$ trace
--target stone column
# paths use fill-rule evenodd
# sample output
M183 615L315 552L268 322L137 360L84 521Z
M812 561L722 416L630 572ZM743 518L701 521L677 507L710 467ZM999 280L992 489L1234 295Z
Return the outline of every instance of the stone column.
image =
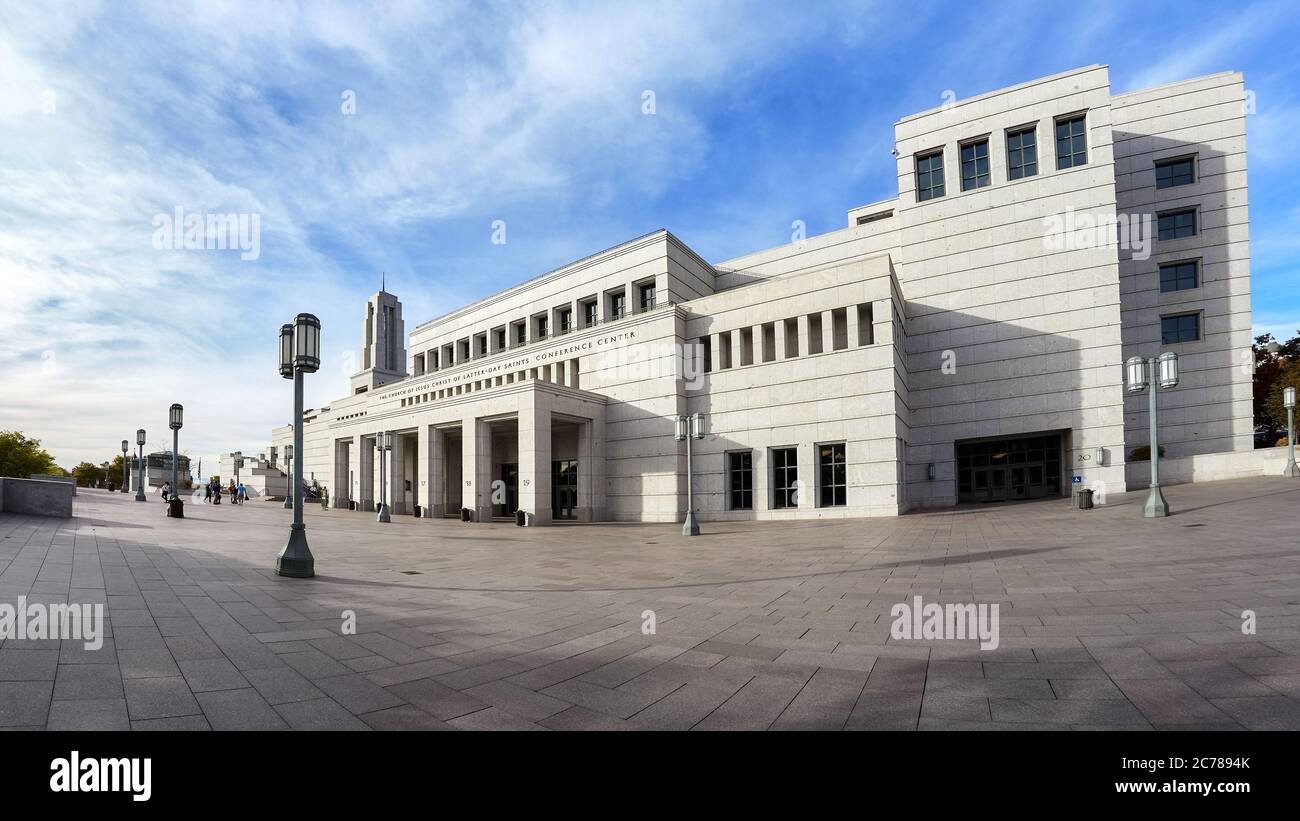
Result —
M798 356L808 356L811 352L809 346L810 333L809 332L809 319L807 314L800 314L797 319Z
M737 328L730 332L732 355L732 367L742 367L745 363L745 349L742 328Z
M851 305L846 308L847 348L853 348L859 346L859 323L858 310L856 305Z
M782 361L787 357L786 346L786 332L784 319L779 319L774 321L774 343L775 361Z
M421 425L418 430L417 446L419 459L419 501L424 518L435 518L442 517L446 510L445 436L442 430L428 425Z
M821 312L822 328L822 348L823 352L830 352L834 350L834 323L833 312L829 310Z
M335 508L347 509L351 491L349 479L351 440L335 440L334 445L334 467L332 484L329 489L331 506Z
M709 340L712 371L718 371L723 368L722 351L722 347L721 340L724 333L713 333L709 335Z
M475 522L490 522L492 517L491 490L492 475L491 430L488 423L469 415L462 421L462 473L465 484L463 488L463 506L474 510L473 517Z
M358 467L357 480L359 484L358 493L358 509L365 511L373 511L375 498L375 469L376 451L374 437L356 437L358 454Z
M536 390L529 390L520 395L518 410L519 506L527 515L526 522L529 526L549 525L552 521L551 475L552 461L550 395Z
M797 455L798 477L800 484L799 497L797 506L799 510L808 510L816 507L817 478L816 473L816 446L812 444L799 444L797 448Z
M386 472L387 496L391 506L390 515L410 514L406 503L405 488L405 453L406 449L405 437L393 432L392 439L392 447L385 459L384 466Z

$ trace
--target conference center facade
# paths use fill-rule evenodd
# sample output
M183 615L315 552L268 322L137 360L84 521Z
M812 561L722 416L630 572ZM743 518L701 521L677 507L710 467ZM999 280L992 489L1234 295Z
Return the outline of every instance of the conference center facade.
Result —
M1125 395L1123 361L1132 356L1178 353L1182 383L1159 397L1162 446L1171 458L1252 448L1251 324L1245 140L1247 98L1241 74L1224 73L1127 93L1112 93L1106 66L1090 66L914 114L894 124L898 196L847 211L847 227L720 263L708 263L668 230L652 232L533 278L407 331L399 299L381 289L366 305L360 365L348 395L304 416L304 475L327 487L333 507L372 510L386 496L392 515L523 520L532 525L561 520L678 522L688 507L687 443L675 436L677 416L702 415L703 437L691 442L691 497L700 520L891 516L912 508L1066 496L1074 484L1123 493L1126 461L1148 441L1146 397ZM285 455L292 428L273 431L274 453ZM391 434L391 448L379 459L383 433Z

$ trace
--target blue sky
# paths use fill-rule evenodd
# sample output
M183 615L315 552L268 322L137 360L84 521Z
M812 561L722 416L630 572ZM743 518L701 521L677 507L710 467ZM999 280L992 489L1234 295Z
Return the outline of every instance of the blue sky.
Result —
M403 300L408 327L506 286L663 226L714 262L787 242L796 218L813 234L843 227L846 209L895 194L892 124L902 116L942 104L946 90L962 98L1087 64L1107 63L1116 93L1228 69L1242 71L1257 103L1247 123L1255 328L1290 335L1300 326L1300 174L1291 139L1300 124L1300 59L1290 40L1296 9L1287 3L1016 3L548 3L200 3L7 4L0 26L0 270L0 427L39 437L64 465L110 458L119 440L143 425L164 446L166 407L177 400L188 408L182 447L195 455L265 449L271 427L288 421L290 386L275 374L275 331L300 310L322 317L325 366L307 382L309 405L343 395L360 340L363 305L385 271L389 289ZM180 206L188 212L257 214L261 224L260 256L246 261L235 251L155 249L153 219ZM493 221L505 220L507 243L491 243ZM655 114L642 114L644 91L655 93ZM342 112L346 92L355 94L355 114Z

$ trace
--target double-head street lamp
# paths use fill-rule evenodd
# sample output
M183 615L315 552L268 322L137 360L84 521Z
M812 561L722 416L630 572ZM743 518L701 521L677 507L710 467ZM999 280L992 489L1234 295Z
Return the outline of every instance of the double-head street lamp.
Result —
M705 416L699 412L690 416L675 416L675 436L677 441L685 441L687 445L687 510L681 533L685 536L699 535L699 528L693 504L693 466L692 439L703 439L705 434Z
M296 317L293 325L282 325L280 331L280 375L294 381L294 422L291 487L290 496L294 513L289 540L277 557L275 572L279 575L300 578L314 577L314 559L307 542L303 517L302 479L303 471L303 374L317 372L320 364L320 320L312 314L300 313Z
M1168 506L1160 488L1159 475L1159 449L1157 433L1157 397L1159 388L1171 389L1177 386L1179 381L1177 354L1170 352L1165 352L1154 358L1132 357L1126 361L1127 388L1130 393L1140 393L1149 387L1150 456L1151 466L1150 492L1144 507L1144 517L1151 518L1168 516Z
M127 439L121 440L121 449L123 457L123 481L120 493L128 493L129 477L129 464L127 458L127 454L129 450L129 444Z
M169 426L173 433L172 471L171 486L170 515L176 518L184 518L183 503L178 491L178 460L179 456L178 445L179 430L183 427L183 406L177 402L170 406L169 413Z
M377 518L377 522L386 523L391 521L388 502L388 491L385 467L385 454L388 453L391 460L392 438L392 433L388 431L381 431L377 436L377 445L379 450L380 486L380 508Z
M236 493L238 493L240 470L242 468L243 462L242 452L237 451L232 454L233 460L232 458L235 475Z
M136 433L136 439L139 453L137 469L138 474L135 501L140 502L146 501L144 486L145 482L145 463L143 455L143 450L146 440L146 431L143 429L138 429Z
M104 462L101 466L104 470L104 487L107 488L109 480L109 474L110 462Z

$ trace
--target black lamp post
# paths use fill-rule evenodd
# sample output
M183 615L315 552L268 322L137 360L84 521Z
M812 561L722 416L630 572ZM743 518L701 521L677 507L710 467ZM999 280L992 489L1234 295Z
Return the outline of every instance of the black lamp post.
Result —
M109 474L110 462L105 462L101 465L103 468L105 477L104 481L104 485L105 489L107 489L109 478Z
M172 474L171 485L172 496L169 502L170 506L169 515L175 518L184 518L183 501L178 494L178 443L179 431L183 425L183 406L178 403L170 405L169 414L169 426L173 433Z
M146 477L143 450L146 440L146 431L143 429L138 429L136 435L136 439L138 447L139 457L137 468L137 485L135 501L140 502L146 501L144 486Z
M302 477L303 471L303 374L317 372L320 364L320 320L312 314L299 313L293 325L282 325L280 331L280 373L285 378L292 378L294 382L294 426L291 486L290 490L294 514L289 540L277 556L275 572L279 575L300 578L314 577L314 559L308 546L303 519Z
M123 481L120 493L128 493L129 477L130 470L127 455L129 451L129 445L128 440L121 440L121 447L123 458Z

